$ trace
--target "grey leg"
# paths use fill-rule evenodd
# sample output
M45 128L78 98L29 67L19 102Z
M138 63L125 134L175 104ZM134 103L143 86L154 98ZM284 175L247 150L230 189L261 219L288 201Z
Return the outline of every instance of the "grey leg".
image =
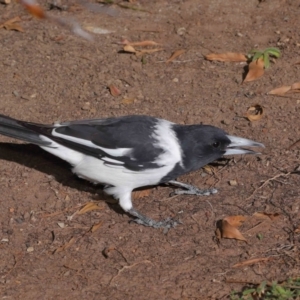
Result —
M136 210L133 208L132 208L126 212L137 218L137 219L132 220L138 224L140 224L148 227L159 228L169 229L174 227L180 223L175 221L170 218L167 219L162 221L156 221L147 217L146 216L141 214Z
M217 189L207 189L201 190L191 185L183 183L173 180L172 180L168 182L170 184L177 187L183 188L185 190L180 189L176 189L174 192L174 194L179 195L193 195L206 196L217 193Z

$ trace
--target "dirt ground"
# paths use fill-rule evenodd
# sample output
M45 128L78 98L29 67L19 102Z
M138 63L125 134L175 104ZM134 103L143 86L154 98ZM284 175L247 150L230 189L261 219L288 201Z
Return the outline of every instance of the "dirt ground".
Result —
M1 71L0 82L0 113L28 121L51 123L55 121L138 114L147 114L186 124L199 123L211 124L222 128L230 134L249 138L264 143L266 147L260 156L231 157L215 163L212 175L202 169L179 179L205 189L214 185L220 192L210 197L185 196L169 197L173 189L166 186L153 187L149 196L134 200L137 209L156 219L171 217L179 218L182 224L166 232L137 225L98 187L75 177L67 164L34 146L0 136L0 225L0 299L228 299L232 290L240 291L250 282L281 280L300 275L299 248L300 200L299 173L291 173L299 167L300 139L299 123L300 99L299 93L277 98L266 94L270 89L300 81L300 33L299 2L294 0L250 0L246 1L194 0L149 1L140 0L133 4L138 10L116 7L117 15L112 16L83 9L74 2L62 2L63 9L50 9L50 1L39 2L49 14L63 18L75 18L83 27L107 29L107 34L93 34L95 42L88 42L54 23L38 20L28 15L18 3L0 6L0 23L20 15L25 33L0 28ZM254 48L263 49L267 47L279 47L283 54L258 81L242 84L245 63L206 62L204 55L214 52L247 52ZM240 229L248 243L231 239L222 239L218 242L215 236L216 222L230 215L243 215L249 218ZM124 53L119 42L125 38L131 41L152 40L163 44L164 50L141 57ZM248 107L258 103L264 107L265 114L260 121L250 122L243 117ZM75 214L83 205L94 201L100 208L83 214ZM254 212L279 213L274 220L252 218ZM185 53L170 63L165 62L174 51L185 48ZM112 83L121 90L121 96L113 97L107 88ZM234 267L234 264L257 259L253 264ZM124 103L123 99L135 99L130 103ZM230 185L229 180L236 180L237 185Z

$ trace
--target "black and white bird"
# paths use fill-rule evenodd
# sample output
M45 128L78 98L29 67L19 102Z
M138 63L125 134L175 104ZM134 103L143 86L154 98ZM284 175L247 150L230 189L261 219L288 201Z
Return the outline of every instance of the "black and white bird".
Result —
M140 213L133 207L131 196L133 190L140 187L168 183L184 189L176 192L180 194L208 195L218 192L214 189L208 190L200 190L190 185L174 181L177 177L200 168L224 155L245 154L257 154L257 152L240 147L265 147L260 143L239 137L229 135L219 128L207 125L182 125L173 123L166 120L142 115L136 115L102 119L82 120L49 125L45 125L16 120L0 114L0 134L29 142L37 145L48 152L68 162L72 167L72 171L78 176L94 183L104 185L104 192L117 198L123 210L135 217L136 223L157 228L169 228L176 225L176 221L169 219L162 221L155 221Z

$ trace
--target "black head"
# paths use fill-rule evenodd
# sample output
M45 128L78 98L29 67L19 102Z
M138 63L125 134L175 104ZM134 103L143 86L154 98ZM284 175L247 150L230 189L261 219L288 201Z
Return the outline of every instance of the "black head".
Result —
M242 149L238 146L263 147L263 145L250 140L232 136L229 135L221 129L213 126L205 125L196 125L180 126L176 125L174 129L183 150L183 164L187 171L187 172L196 170L217 159L218 159L224 155L236 154L257 153L251 150Z

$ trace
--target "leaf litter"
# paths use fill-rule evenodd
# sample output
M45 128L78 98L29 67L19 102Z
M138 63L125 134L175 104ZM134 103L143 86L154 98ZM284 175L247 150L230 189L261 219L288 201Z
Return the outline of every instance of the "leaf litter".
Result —
M176 50L175 53L174 51L168 60L165 62L168 63L172 62L172 61L186 52L186 50L182 49L178 49L180 50Z
M285 96L286 94L291 93L299 93L300 91L300 82L296 82L289 86L286 86L286 85L273 89L266 94L270 95Z
M3 28L7 30L12 30L22 32L24 32L24 29L18 24L22 21L20 17L18 16L17 16L0 24L0 28Z
M245 55L241 53L226 52L224 53L219 53L221 54L213 53L209 54L205 56L205 60L206 59L210 61L214 61L231 62L247 62L248 59L247 59L246 55Z
M264 62L263 58L259 58L259 59L253 61L249 64L248 68L248 72L243 82L250 82L256 80L261 77L264 73Z
M256 104L248 108L247 112L245 113L245 117L251 122L260 120L263 116L264 112L263 108L260 104Z
M243 241L247 242L246 238L245 238L237 228L241 226L244 221L246 220L246 216L237 215L239 216L229 216L218 222L218 228L217 226L216 234L218 238L223 238L234 239Z

